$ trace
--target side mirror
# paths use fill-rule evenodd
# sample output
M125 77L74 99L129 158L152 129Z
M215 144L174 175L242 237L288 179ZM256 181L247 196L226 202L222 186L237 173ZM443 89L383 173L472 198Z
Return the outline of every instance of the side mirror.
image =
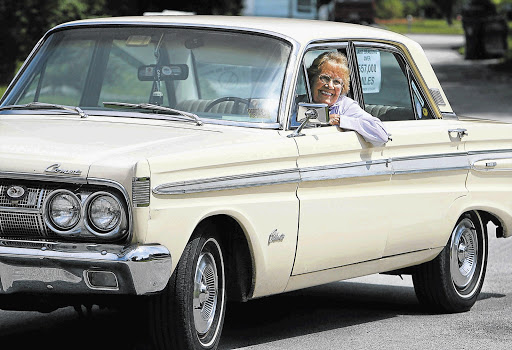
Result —
M297 121L303 123L306 119L309 123L316 124L329 124L329 109L327 104L302 103L302 102L298 104L297 117Z
M300 103L299 102L297 113L297 121L302 123L294 132L287 137L292 137L303 136L304 134L300 133L306 124L329 125L329 109L327 104Z

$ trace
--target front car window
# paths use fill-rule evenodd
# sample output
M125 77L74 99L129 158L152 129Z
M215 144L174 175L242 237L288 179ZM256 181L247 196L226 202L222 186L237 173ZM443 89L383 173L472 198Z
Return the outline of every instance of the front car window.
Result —
M57 31L48 38L1 105L24 104L33 101L78 106L90 110L109 110L102 102L151 103L198 114L202 118L259 123L276 123L287 63L291 52L290 44L276 38L253 34L210 30L148 27L105 28L80 28Z

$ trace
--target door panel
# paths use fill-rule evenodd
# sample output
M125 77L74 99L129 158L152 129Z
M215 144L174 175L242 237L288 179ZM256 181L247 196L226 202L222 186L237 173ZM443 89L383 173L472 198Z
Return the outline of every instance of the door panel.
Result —
M298 165L301 175L301 180L297 193L300 203L299 234L296 258L292 275L302 274L380 258L382 254L391 222L388 201L391 193L389 189L391 172L384 147L373 147L354 132L341 132L335 127L304 129L305 136L295 138L299 151Z
M457 122L441 120L424 120L420 121L390 122L386 124L392 135L393 140L387 144L387 151L391 158L393 173L391 181L391 186L394 193L393 199L389 204L394 209L392 231L388 236L384 256L390 256L430 248L444 246L454 224L447 219L450 207L456 199L467 194L465 184L469 167L467 154L460 139L451 137L448 130L458 127Z

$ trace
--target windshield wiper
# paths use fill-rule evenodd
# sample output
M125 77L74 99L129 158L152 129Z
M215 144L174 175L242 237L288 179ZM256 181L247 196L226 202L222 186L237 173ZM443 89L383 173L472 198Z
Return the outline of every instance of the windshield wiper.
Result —
M103 102L104 107L117 107L135 109L145 109L154 111L159 112L163 112L170 113L174 115L183 116L194 120L199 127L204 124L196 114L166 107L152 104L144 103L137 104L118 102Z
M38 102L30 102L30 103L19 105L8 105L0 107L0 111L3 110L26 109L58 109L65 110L78 113L81 118L87 118L88 116L80 107L68 106L63 105L46 103Z

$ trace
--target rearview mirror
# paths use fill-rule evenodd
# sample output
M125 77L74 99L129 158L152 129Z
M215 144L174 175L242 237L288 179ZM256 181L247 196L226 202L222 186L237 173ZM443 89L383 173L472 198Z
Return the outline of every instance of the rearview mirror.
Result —
M173 80L183 80L187 79L189 72L188 66L185 64L174 64L172 65L164 65L160 66L152 65L146 65L138 67L138 79L141 81L154 81L158 80L162 81Z

